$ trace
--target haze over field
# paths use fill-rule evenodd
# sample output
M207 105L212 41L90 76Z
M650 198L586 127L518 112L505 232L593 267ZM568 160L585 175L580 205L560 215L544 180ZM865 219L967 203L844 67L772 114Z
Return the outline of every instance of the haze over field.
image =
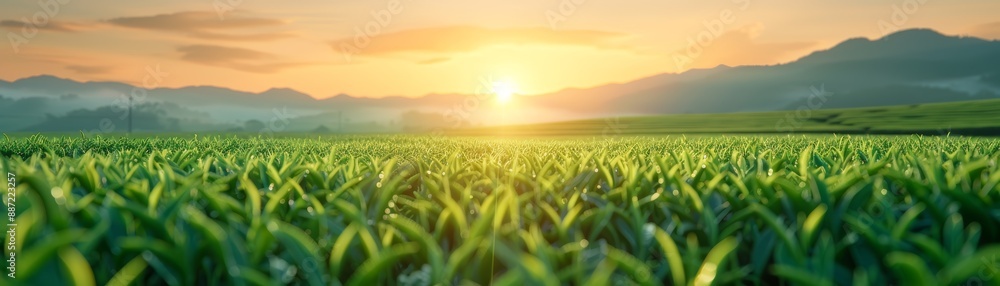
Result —
M341 1L173 0L169 1L39 0L0 3L0 144L0 173L6 174L3 274L0 285L546 285L1000 285L1000 61L1000 0L683 1L669 0L407 0Z
M131 127L138 131L199 132L203 131L344 132L405 132L641 115L744 112L840 108L903 105L996 98L1000 91L1000 24L991 12L1000 7L996 1L965 0L940 3L918 0L870 2L802 3L786 0L767 2L737 0L702 3L571 1L513 1L482 3L392 0L361 3L306 1L292 5L254 1L176 1L161 4L103 3L115 9L96 9L80 3L52 1L36 5L12 6L0 11L0 22L9 42L0 52L9 68L0 69L0 127L4 132L73 131L123 132L129 128L129 106L134 106ZM828 99L817 105L808 101L819 92Z
M127 118L128 94L137 95L135 129L150 131L255 131L273 124L286 132L378 132L423 131L439 128L546 122L577 119L635 115L746 112L788 110L815 105L808 100L819 92L825 95L818 109L904 105L1000 98L1000 42L971 37L947 36L928 29L912 29L898 32L878 39L854 38L788 63L768 66L720 66L677 73L665 73L628 82L580 89L574 88L540 95L516 95L508 102L499 102L494 78L485 76L470 94L433 94L414 98L404 97L367 98L342 94L321 99L291 88L274 88L259 93L245 92L217 86L159 87L150 89L118 82L102 81L83 82L51 76L35 76L8 82L0 80L0 101L4 102L0 119L6 131L65 131L114 129L123 130ZM150 78L171 76L152 67L147 71Z

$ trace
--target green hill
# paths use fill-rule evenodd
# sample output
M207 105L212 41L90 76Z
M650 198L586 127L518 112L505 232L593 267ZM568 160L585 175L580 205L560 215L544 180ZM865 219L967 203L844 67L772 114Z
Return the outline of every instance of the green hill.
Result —
M461 135L515 135L519 136L606 135L633 135L723 133L827 133L860 134L1000 135L1000 99L884 107L810 110L804 105L802 110L790 111L751 113L699 114L609 118L551 123L453 130L448 134Z

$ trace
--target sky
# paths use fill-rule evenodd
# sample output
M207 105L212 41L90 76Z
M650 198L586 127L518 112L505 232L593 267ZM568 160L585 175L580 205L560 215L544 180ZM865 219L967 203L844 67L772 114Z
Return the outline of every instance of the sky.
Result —
M259 93L272 88L291 88L321 98L344 94L362 97L406 96L415 97L430 94L474 94L485 77L512 84L518 94L530 95L630 81L658 74L725 65L768 65L785 63L853 37L877 38L902 28L931 28L946 34L1000 39L1000 0L854 0L826 1L776 0L726 0L704 1L682 0L369 0L310 0L286 1L231 0L117 1L105 0L41 0L0 2L0 26L7 42L0 45L0 78L7 81L43 74L83 81L113 81L141 85L152 69L159 75L157 82L144 84L157 87L216 86Z

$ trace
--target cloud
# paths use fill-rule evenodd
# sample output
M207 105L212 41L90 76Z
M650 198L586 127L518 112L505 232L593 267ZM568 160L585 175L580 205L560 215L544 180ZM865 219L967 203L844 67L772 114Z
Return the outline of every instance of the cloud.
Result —
M293 34L285 32L275 32L240 34L235 34L234 31L249 29L275 28L285 25L286 21L276 19L244 17L237 15L220 21L216 13L189 11L175 13L150 16L113 18L105 21L113 25L130 28L158 31L180 33L196 38L217 40L240 41L267 41L293 37Z
M671 56L672 61L677 65L678 70L683 70L689 68L711 68L720 65L736 66L741 65L755 65L772 64L792 60L804 53L811 47L816 46L815 42L761 42L756 39L762 33L764 28L762 24L751 24L723 33L706 44L699 44L697 39L694 35L689 41L689 45L683 49L675 51Z
M592 47L603 49L629 49L618 42L628 34L593 30L571 30L557 31L544 27L528 28L512 28L496 29L468 26L450 26L408 30L398 32L372 35L361 34L353 37L339 39L331 42L331 48L343 52L353 49L364 55L383 55L408 52L445 54L450 53L469 52L494 46L511 45L547 45Z
M973 28L971 32L971 35L984 38L991 39L1000 39L1000 22L993 22L979 25Z
M73 23L59 22L51 20L45 25L37 25L16 20L2 20L0 23L0 27L11 29L21 29L27 26L34 27L40 30L52 31L61 32L77 32L85 28L84 25Z
M435 57L437 58L425 59L427 60L418 61L417 64L426 65L434 64L448 61L451 59L447 57Z
M82 74L104 74L112 71L114 68L110 66L104 66L82 65L69 65L65 68L77 73Z
M271 54L248 49L210 45L191 45L180 47L176 50L182 54L181 59L187 61L212 66L229 68L252 73L273 73L288 68L306 65L306 63L276 62L274 60L275 56Z

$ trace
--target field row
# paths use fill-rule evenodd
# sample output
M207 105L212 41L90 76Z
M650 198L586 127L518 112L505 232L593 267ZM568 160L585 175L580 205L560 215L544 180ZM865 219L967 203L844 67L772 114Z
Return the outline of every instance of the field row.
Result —
M797 110L766 112L717 114L689 114L642 116L584 120L501 127L485 127L450 130L449 132L458 135L507 135L536 136L573 135L602 136L676 134L718 134L737 133L748 134L775 133L779 134L802 133L882 134L966 135L1000 136L1000 99L991 99L915 105L838 109L822 109L820 104L813 105L805 104Z
M792 285L972 285L1000 283L1000 186L1000 140L948 137L787 137L783 136L623 138L605 140L444 138L400 136L299 139L173 138L49 138L37 136L0 141L1 167L17 177L17 276L14 285L89 285L115 283L147 285L290 284L321 285L541 284L603 285L607 282L647 285L773 285L783 280Z

